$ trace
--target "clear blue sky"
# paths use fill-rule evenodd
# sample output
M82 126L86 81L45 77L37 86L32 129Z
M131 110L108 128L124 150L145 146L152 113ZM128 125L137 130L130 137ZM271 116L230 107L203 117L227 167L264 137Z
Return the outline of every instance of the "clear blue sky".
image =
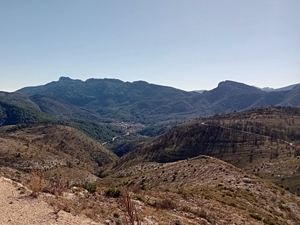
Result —
M300 0L294 0L174 0L43 0L0 0L0 90L13 91L22 87L44 84L56 80L61 76L85 80L89 78L116 78L126 81L143 80L153 83L170 86L186 90L212 89L222 80L233 80L261 87L280 87L300 82Z

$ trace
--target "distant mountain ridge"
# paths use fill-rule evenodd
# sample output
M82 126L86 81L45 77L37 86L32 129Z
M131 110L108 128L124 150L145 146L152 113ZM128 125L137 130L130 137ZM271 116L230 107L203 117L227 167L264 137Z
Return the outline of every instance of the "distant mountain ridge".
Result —
M295 84L284 87L280 88L273 89L275 88L266 87L260 89L267 92L271 92L284 91L291 90L296 86L300 84L300 83Z
M189 113L195 108L193 105L193 98L199 97L199 94L180 90L174 88L150 84L144 81L129 82L125 82L115 79L89 79L85 81L75 80L63 77L56 82L52 82L43 86L33 87L26 87L16 92L30 96L40 94L63 100L73 105L87 109L92 110L102 116L109 118L127 121L150 122L155 121L162 117L166 120L174 114L179 116L182 113Z
M87 110L104 118L113 120L133 122L139 122L145 124L151 124L159 122L174 121L180 121L201 116L207 116L219 113L226 113L234 111L240 111L261 106L300 106L299 95L300 97L300 85L295 85L289 90L267 92L255 87L232 81L226 81L220 82L217 88L202 93L192 92L188 92L170 87L152 84L143 81L125 82L115 79L89 79L85 81L76 80L66 77L62 77L57 81L35 87L26 87L19 90L15 93L23 94L30 96L39 95L48 96L52 98L58 99L71 105Z
M285 91L291 90L296 86L300 84L300 83L296 83L298 84L294 84L279 88L265 87L261 88L257 87L259 89L266 92L270 92ZM194 90L194 92L201 93L203 93L205 91L209 91L207 90ZM226 80L229 81L231 80ZM254 85L253 87L255 87Z

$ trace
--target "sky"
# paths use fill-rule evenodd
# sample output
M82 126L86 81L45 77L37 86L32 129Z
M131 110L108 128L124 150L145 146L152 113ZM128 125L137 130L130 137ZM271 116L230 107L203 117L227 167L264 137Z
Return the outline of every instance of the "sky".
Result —
M41 85L57 80L62 76L84 80L91 78L114 78L126 81L142 80L152 83L169 86L189 91L194 90L209 90L215 88L220 81L231 80L261 87L282 87L300 82L300 0L294 0L138 0L53 0L49 1L33 0L0 0L0 91L14 91L23 87Z

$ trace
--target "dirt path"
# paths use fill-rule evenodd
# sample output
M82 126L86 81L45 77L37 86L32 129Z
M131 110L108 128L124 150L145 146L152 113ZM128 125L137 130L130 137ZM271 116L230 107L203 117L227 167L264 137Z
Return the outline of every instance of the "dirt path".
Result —
M4 177L0 177L0 224L3 225L69 225L95 225L99 224L92 221L86 217L80 216L74 216L66 212L62 211L55 213L54 209L40 198L32 198L20 193L20 190L18 190L22 185Z

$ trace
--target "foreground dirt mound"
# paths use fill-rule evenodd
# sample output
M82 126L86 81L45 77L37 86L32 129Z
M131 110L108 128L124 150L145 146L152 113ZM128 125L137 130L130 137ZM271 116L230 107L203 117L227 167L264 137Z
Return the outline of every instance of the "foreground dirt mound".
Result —
M23 194L25 188L22 185L4 177L0 177L0 224L3 225L9 224L10 225L39 225L43 224L48 225L83 225L81 224L94 225L101 223L96 223L85 217L81 216L74 216L71 214L63 211L55 212L54 209L40 198L32 198L27 196Z

